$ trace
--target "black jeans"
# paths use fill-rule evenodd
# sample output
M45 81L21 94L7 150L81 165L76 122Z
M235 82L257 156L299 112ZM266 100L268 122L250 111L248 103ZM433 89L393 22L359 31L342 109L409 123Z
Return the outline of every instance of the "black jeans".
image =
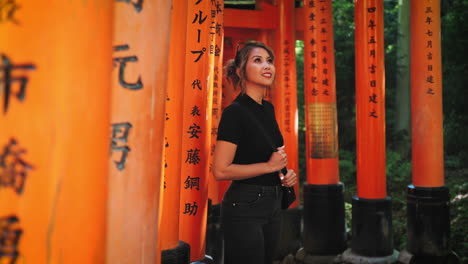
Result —
M245 184L233 182L225 194L222 202L221 211L221 223L224 235L225 259L224 264L272 264L275 252L279 241L281 224L281 206L282 190L280 186L262 186Z

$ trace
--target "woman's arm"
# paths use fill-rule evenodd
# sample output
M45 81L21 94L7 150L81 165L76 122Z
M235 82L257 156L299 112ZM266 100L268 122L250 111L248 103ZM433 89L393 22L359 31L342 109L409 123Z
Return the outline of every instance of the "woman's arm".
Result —
M237 145L226 141L218 140L216 144L213 162L213 173L216 180L240 180L255 177L264 174L278 171L282 168L286 167L287 163L287 159L286 154L283 149L273 153L268 162L249 164L245 165L235 164L232 163L237 149Z

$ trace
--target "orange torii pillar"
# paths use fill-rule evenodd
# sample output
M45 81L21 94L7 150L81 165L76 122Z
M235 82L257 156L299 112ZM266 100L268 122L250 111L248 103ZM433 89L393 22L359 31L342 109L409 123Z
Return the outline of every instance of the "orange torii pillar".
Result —
M294 13L295 9L295 0L285 0L279 2L279 6L278 10L279 14L279 30L276 32L277 36L275 65L277 69L276 84L272 91L273 97L272 99L274 104L279 126L283 135L286 153L288 154L288 168L294 170L299 178L298 153L298 122L297 99L296 67ZM298 208L299 198L289 207L292 208ZM295 187L296 193L298 193L298 183Z
M441 47L440 12L440 0L430 0L426 1L411 1L411 82L412 156L412 185L408 185L407 196L407 208L408 216L407 223L408 237L407 250L402 252L400 258L403 263L455 263L456 255L450 252L450 226L449 203L449 190L444 184L443 131L442 96Z
M83 263L98 264L105 263L105 245L107 184L109 144L109 133L112 43L112 17L114 1L50 1L46 7L42 1L26 0L2 3L0 29L0 217L0 263Z
M215 11L215 16L211 17L210 34L210 49L214 50L214 56L210 56L210 68L213 67L212 73L209 80L209 89L212 90L212 99L211 106L207 107L208 115L211 115L211 129L209 133L210 141L209 158L208 191L208 213L206 239L206 253L211 256L216 261L221 260L223 255L223 239L220 222L220 207L222 199L220 195L220 187L222 182L216 181L212 173L212 165L214 152L216 144L217 134L219 121L222 113L222 95L223 73L223 54L224 32L223 24L224 20L224 0L219 0L212 3L211 10Z
M374 258L384 259L389 263L396 261L398 252L393 250L392 227L391 200L386 191L385 115L385 85L384 62L384 33L383 0L355 0L355 14L356 92L357 166L357 195L353 197L352 206L352 237L351 248L343 254L344 259L352 263L372 262Z
M160 190L162 183L164 127L168 54L170 39L170 16L171 0L152 0L133 2L116 2L114 17L113 69L112 80L113 84L111 124L111 152L109 162L110 175L109 180L107 263L160 263L160 253L157 248L160 201Z
M284 0L279 2L276 14L279 25L279 29L274 32L275 40L275 56L276 76L275 85L271 89L272 100L274 105L278 124L284 139L285 150L288 155L288 169L293 169L299 178L298 153L298 120L297 97L296 71L295 36L294 14L295 14L295 0ZM282 212L282 229L279 247L275 257L277 260L282 259L289 254L295 254L300 247L301 243L301 230L302 210L298 209L299 199L299 181L294 187L297 197L296 201L291 205L289 209Z
M187 3L180 1L173 1L171 19L171 44L169 50L169 64L166 96L165 135L164 164L164 176L163 187L161 191L163 195L163 200L161 217L159 230L164 230L160 233L159 240L161 251L161 264L190 263L190 246L185 242L179 239L179 213L181 179L180 175L181 165L181 143L183 131L182 126L182 115L184 95L184 81L185 65L186 32L187 26Z
M229 106L232 102L235 97L234 96L235 91L232 84L226 81L224 73L224 66L229 59L234 58L235 54L235 50L234 43L231 38L227 38L224 32L223 40L222 53L222 63L223 67L221 73L222 78L220 90L221 92L221 105L219 110L220 114L219 118L221 118L222 113L225 107ZM220 181L218 184L218 196L221 201L225 193L230 185L231 181Z
M179 231L181 240L189 243L191 249L189 261L201 263L209 263L213 259L205 254L206 237L208 182L208 172L209 146L211 128L208 121L209 115L208 103L211 99L209 87L209 79L212 74L209 70L209 56L214 56L214 51L210 50L211 18L211 1L205 1L189 0L188 4L187 21L187 34L185 56L184 107L183 111L181 157L181 187Z
M306 131L306 149L307 181L304 187L304 254L309 262L318 257L323 259L327 256L333 258L345 249L346 237L344 207L343 185L339 180L338 151L338 135L337 118L335 68L332 5L332 0L323 1L306 1L304 8L304 83Z

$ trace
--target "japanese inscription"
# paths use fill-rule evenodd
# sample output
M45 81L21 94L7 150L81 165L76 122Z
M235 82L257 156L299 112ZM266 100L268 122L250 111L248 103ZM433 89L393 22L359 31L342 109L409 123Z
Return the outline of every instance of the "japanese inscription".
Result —
M111 148L111 154L115 152L120 152L120 157L117 161L113 160L116 165L117 169L121 171L125 168L125 165L128 153L131 149L126 145L128 138L129 133L132 126L130 123L126 122L127 123L118 123L112 124Z
M16 12L20 9L20 5L16 4L16 0L0 0L0 23L7 22L9 21L15 24L19 24L19 23L15 18L14 16Z
M194 177L188 176L184 182L184 189L193 189L200 190L200 177Z
M0 263L7 263L12 264L16 263L16 261L19 255L18 247L19 241L23 232L22 228L19 225L19 218L15 215L9 215L11 216L1 217L0 220Z
M196 215L198 210L198 206L196 202L194 200L193 204L189 203L185 203L185 210L184 208L183 214L187 214L193 216L191 215L195 216Z
M427 31L421 34L425 34L427 38L425 48L427 52L426 57L427 68L426 69L426 82L425 80L426 85L425 90L426 88L426 94L432 96L436 94L436 90L435 89L437 80L434 76L433 69L434 60L433 59L433 44L436 40L433 32L433 28L435 24L435 19L439 19L433 12L431 4L432 4L432 0L427 0L424 12L425 16L425 26L427 27Z
M0 54L1 59L0 70L0 95L3 95L3 110L4 114L7 113L10 102L10 98L12 95L16 95L16 97L20 102L24 101L27 87L29 79L25 74L26 71L34 70L36 67L32 64L13 64L10 59L4 54ZM17 83L19 87L16 92L13 90L14 86L12 84Z
M370 78L369 82L370 92L369 99L368 103L376 105L379 103L380 99L377 94L375 90L378 86L376 74L376 54L377 44L382 45L381 43L377 43L376 39L376 35L378 32L374 29L379 25L375 22L377 21L376 17L377 13L377 7L373 6L367 7L368 18L369 16L367 23L369 40L368 38L367 43L369 47L369 60L371 61L371 65L368 69L369 74ZM372 118L378 118L380 114L376 111L376 107L371 107L371 109L368 116Z
M128 56L124 57L116 57L113 59L114 63L114 67L119 66L118 79L119 77L119 84L124 88L126 88L132 90L138 90L143 88L143 84L141 80L141 76L139 76L137 81L133 83L128 83L130 82L125 81L125 70L127 66L127 63L132 62L138 62L138 57L136 56ZM116 52L129 50L129 46L125 44L126 45L119 45L114 47L114 51Z
M18 141L12 138L3 149L0 153L0 186L4 188L12 188L18 195L22 194L24 187L25 181L27 177L28 172L32 170L33 166L29 162L24 159L24 154L26 154L26 149L20 147Z

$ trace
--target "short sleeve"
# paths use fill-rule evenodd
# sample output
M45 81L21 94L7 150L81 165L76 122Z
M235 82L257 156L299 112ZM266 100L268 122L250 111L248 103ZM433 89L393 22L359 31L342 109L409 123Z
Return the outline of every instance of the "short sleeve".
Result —
M218 128L217 140L221 140L229 142L238 145L240 141L242 134L242 126L240 114L240 110L238 105L231 105L224 109Z

